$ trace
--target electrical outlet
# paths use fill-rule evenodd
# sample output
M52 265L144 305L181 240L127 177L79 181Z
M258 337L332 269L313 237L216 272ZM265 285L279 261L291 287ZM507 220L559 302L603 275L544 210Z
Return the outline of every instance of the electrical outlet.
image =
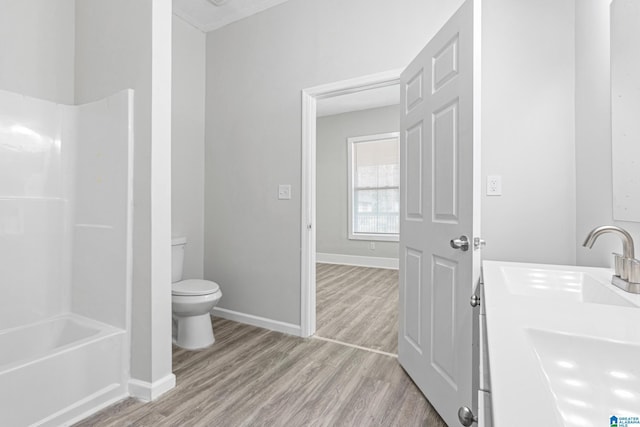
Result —
M371 241L373 242L370 242L369 247L370 250L375 250L375 242Z
M495 175L487 176L487 189L486 194L489 196L502 196L502 189L501 176Z

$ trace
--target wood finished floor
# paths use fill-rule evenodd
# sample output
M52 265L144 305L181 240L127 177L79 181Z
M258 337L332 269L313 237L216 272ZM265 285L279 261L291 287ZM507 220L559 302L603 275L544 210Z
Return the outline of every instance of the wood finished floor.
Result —
M153 402L145 404L130 398L114 405L75 425L76 427L139 426L264 426L287 427L310 426L358 426L447 427L397 363L397 358L316 339L304 339L222 319L215 318L214 327L217 342L210 348L202 351L188 351L174 347L173 352L174 373L177 377L177 387Z
M397 355L398 311L398 270L393 270L318 263L316 267L316 319L317 327L316 336L332 339Z

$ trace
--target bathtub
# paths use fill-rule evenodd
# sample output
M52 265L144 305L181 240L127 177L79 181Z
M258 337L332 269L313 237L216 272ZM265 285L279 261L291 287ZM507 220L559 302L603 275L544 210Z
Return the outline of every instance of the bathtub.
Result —
M126 376L129 362L125 359L126 331L74 314L64 314L27 325L0 331L0 426L51 426L68 425L101 408L127 396Z

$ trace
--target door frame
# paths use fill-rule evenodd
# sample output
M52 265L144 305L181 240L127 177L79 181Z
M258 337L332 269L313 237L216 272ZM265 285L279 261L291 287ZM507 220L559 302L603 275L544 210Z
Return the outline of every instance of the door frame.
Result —
M301 199L301 285L300 289L301 303L300 336L305 337L312 336L316 330L316 191L316 105L318 100L354 93L365 90L380 88L399 84L402 68L388 71L330 83L308 88L302 90L302 135L301 144L302 166Z

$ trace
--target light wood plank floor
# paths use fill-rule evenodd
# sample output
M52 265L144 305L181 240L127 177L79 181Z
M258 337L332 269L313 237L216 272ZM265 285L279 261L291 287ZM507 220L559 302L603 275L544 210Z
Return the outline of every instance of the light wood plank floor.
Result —
M318 263L316 267L316 305L317 327L316 336L332 339L390 353L397 354L398 313L398 270L393 270Z
M130 398L114 405L77 424L76 427L127 426L269 426L282 427L315 426L393 426L447 427L397 363L396 358L312 338L304 339L216 318L213 323L217 341L211 348L201 351L188 351L174 347L173 356L177 387L153 402L145 404Z

